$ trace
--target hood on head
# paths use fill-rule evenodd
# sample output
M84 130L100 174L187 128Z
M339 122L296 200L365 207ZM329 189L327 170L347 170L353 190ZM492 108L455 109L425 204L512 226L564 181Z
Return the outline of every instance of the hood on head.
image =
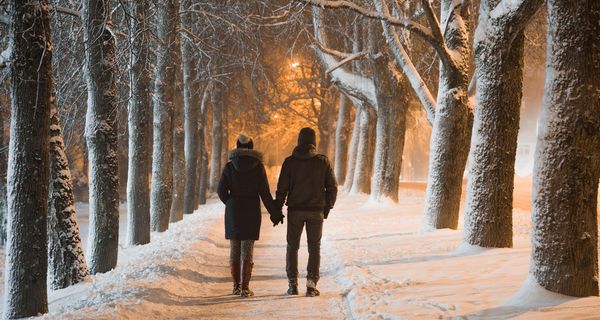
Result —
M292 155L294 157L300 159L309 159L314 157L317 155L316 146L312 144L303 144L294 148Z
M248 171L252 169L262 162L262 155L260 152L250 149L242 148L238 148L230 151L229 155L229 159L232 163L234 167L237 171Z
M298 137L298 146L309 144L311 144L316 146L316 135L315 131L311 128L309 127L305 127L300 130Z

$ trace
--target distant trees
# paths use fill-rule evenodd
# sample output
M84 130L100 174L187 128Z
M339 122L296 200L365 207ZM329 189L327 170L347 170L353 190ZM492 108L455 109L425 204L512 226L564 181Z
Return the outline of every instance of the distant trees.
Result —
M4 317L10 319L34 316L48 312L47 287L47 230L49 165L50 115L53 101L52 54L52 47L49 6L46 0L38 1L10 1L10 47L12 51L10 56L11 88L11 122L8 167L8 236L6 246L6 258L5 291L6 298Z

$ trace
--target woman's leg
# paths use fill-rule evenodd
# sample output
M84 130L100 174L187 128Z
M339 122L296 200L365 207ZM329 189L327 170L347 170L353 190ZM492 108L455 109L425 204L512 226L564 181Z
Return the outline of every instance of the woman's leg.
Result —
M241 269L241 240L230 240L230 268L231 274L233 281L233 289L232 294L237 295L241 294L241 273L240 275Z
M242 271L242 286L241 295L245 297L252 296L253 292L249 288L249 284L251 277L253 266L253 258L254 240L242 240L241 243L241 249Z

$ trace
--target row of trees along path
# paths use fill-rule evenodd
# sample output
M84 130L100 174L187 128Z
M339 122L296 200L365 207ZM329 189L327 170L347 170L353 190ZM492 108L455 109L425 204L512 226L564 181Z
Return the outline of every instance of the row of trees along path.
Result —
M474 2L440 1L439 12L426 0L402 8L385 0L375 0L362 6L350 1L302 0L310 4L316 56L340 93L335 169L347 192L370 193L373 200L390 199L398 202L398 183L403 154L409 91L415 93L432 127L424 228L457 228L463 174L468 154L473 162L469 170L465 219L465 242L484 247L512 247L512 189L523 72L524 28L545 2L541 0L479 0L479 21L472 27ZM54 290L82 281L90 273L106 272L116 267L118 243L118 175L116 53L115 30L111 29L112 0L85 0L80 12L59 7L58 11L79 17L84 31L86 84L88 100L85 130L89 164L90 208L90 232L86 265L73 206L73 189L63 144L52 67L51 9L47 0L12 0L8 16L0 16L0 22L10 26L10 58L7 66L10 70L12 94L7 187L7 236L6 317L15 319L47 312L47 270ZM152 57L146 16L151 15L147 1L129 2L130 84L129 110L128 245L149 243L151 230L161 232L206 201L206 190L214 190L228 149L228 90L222 81L197 81L200 63L191 59L194 45L189 36L195 30L189 7L193 1L168 0L155 4L158 20L154 75L145 66ZM534 169L532 273L539 284L552 291L575 296L598 295L597 226L597 199L600 147L600 56L599 1L547 0L546 4L548 56L545 93ZM422 39L425 47L434 51L440 61L436 99L421 70L414 64L406 38L407 32ZM330 31L328 24L348 14L360 17L346 41ZM207 103L211 104L212 130L210 154L204 147ZM222 38L213 39L220 51L232 45ZM351 120L351 106L355 107L352 133L343 126ZM206 63L211 74L220 74L220 65ZM474 94L475 106L468 101ZM474 72L469 61L475 59Z

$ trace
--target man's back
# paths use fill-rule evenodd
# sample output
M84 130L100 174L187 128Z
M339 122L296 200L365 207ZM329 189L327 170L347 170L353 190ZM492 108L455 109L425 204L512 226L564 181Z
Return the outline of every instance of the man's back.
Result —
M337 193L337 183L330 163L327 157L323 155L317 154L315 146L310 144L300 146L295 149L292 155L285 160L282 167L277 188L277 199L282 202L287 197L286 203L289 210L322 210L332 208L335 202ZM283 202L278 204L283 207Z

